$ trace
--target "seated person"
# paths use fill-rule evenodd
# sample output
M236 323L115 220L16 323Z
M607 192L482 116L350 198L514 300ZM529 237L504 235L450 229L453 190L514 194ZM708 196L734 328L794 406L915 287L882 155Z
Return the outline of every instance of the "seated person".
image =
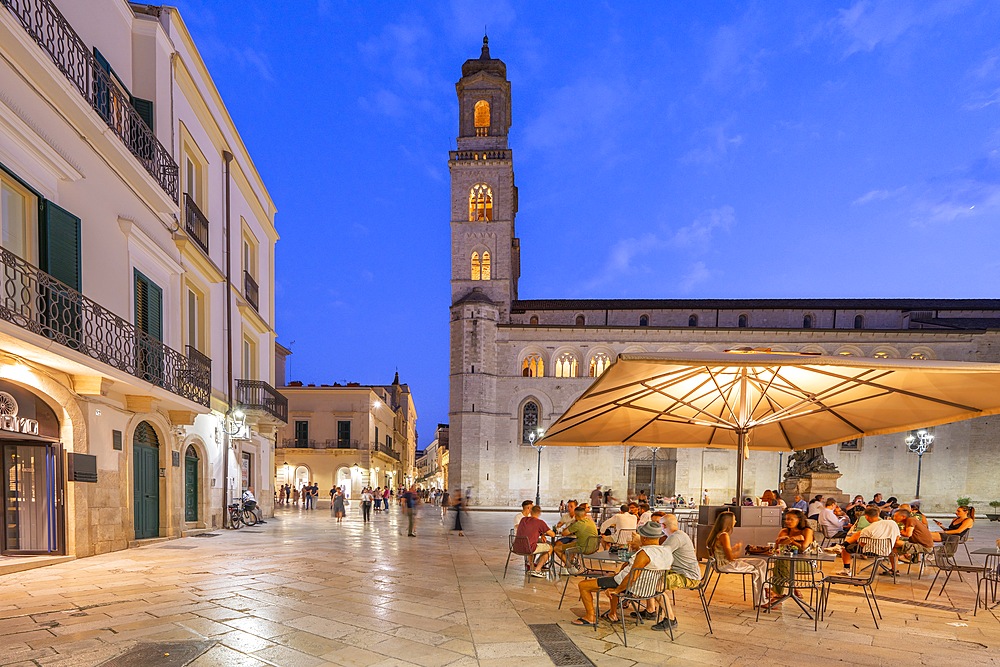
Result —
M551 555L552 547L547 541L540 539L544 536L554 536L555 534L541 518L542 510L541 506L533 505L530 512L530 516L522 519L518 524L515 535L515 539L524 538L529 546L534 545L534 550L531 556L539 556L529 572L529 576L543 577L541 570Z
M814 497L809 503L806 511L806 515L808 519L818 520L819 515L825 504L823 497L820 493Z
M806 546L811 545L814 540L814 532L809 526L805 514L801 510L791 509L785 514L783 527L776 538L775 544L779 546L795 547L799 553L803 553ZM773 589L771 593L772 601L785 595L785 587L783 582L787 582L791 575L791 562L787 560L777 560L774 565ZM808 562L795 564L797 568L806 568L810 567ZM801 596L797 590L796 595Z
M577 501L570 499L566 505L565 511L560 515L560 519L554 527L554 529L557 533L561 531L575 520L575 510L577 507Z
M685 507L687 504L686 500L684 496L681 495L676 498L676 506Z
M753 573L753 602L755 606L760 604L759 596L762 590L767 568L767 562L764 558L748 557L740 557L740 553L743 547L742 543L732 543L731 534L735 525L735 513L726 511L719 513L707 537L706 544L709 554L716 560L716 567L720 572L735 573Z
M933 536L927 526L911 513L907 505L902 505L895 513L893 519L900 527L901 538L899 544L900 560L907 563L916 562L921 554L930 553L933 549Z
M841 553L844 570L850 570L851 560L850 554L858 550L858 542L861 537L879 539L891 539L895 546L900 535L900 530L896 522L889 520L881 520L880 515L880 507L875 505L866 506L864 519L868 522L867 526L848 535L844 541L844 548Z
M514 528L516 529L522 519L531 516L531 509L534 504L532 500L524 500L522 503L522 511L514 515L513 522Z
M939 521L935 519L934 521L942 530L938 532L932 532L934 542L941 542L944 535L953 535L959 537L965 534L974 525L975 515L975 511L973 507L967 506L961 506L956 509L956 518L946 527Z
M847 533L848 520L841 510L835 498L831 497L826 500L824 508L820 513L819 524L825 536L831 538L841 538L846 537Z
M909 507L912 515L919 520L926 526L928 525L928 521L926 516L921 512L920 505L920 500L918 499L910 502Z
M597 527L586 510L578 507L575 511L574 521L566 526L561 533L566 542L561 539L555 544L554 550L557 557L564 566L570 566L565 554L565 550L570 547L574 547L580 550L580 553L588 554L596 552L600 545Z
M601 524L600 530L602 546L606 547L616 543L619 531L624 530L635 530L637 527L637 517L629 512L629 505L622 505L619 513L609 518Z
M624 563L613 576L585 579L579 583L580 594L585 610L585 615L573 621L573 625L591 625L597 622L593 594L605 590L610 591L610 610L601 616L610 622L617 622L618 593L625 591L631 583L629 573L634 569L644 568L658 570L669 570L673 563L671 550L659 545L659 539L663 536L661 525L649 521L638 531L642 541L642 547L632 557L628 563Z
M642 525L650 521L652 514L650 507L647 503L640 502L638 508L639 512L637 520L637 527Z

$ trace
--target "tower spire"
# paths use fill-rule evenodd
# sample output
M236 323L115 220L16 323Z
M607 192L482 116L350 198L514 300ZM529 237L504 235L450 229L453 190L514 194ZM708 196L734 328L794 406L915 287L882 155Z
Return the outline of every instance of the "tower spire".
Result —
M485 34L485 27L484 32L483 44L480 59L483 60L490 60L491 58L489 50L488 41L488 35Z

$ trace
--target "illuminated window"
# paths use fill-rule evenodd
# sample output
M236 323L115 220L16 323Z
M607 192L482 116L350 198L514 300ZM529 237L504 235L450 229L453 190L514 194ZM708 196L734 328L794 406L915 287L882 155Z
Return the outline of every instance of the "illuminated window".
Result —
M537 433L538 426L539 408L538 404L533 401L529 401L524 404L521 417L522 427L522 434L521 441L522 445L531 444L529 436L532 432Z
M470 191L469 200L469 221L492 221L493 212L492 191L487 185L481 183L473 186Z
M35 235L38 225L36 216L39 209L37 198L16 180L0 169L0 229L2 233L0 245L26 261L37 262L34 244ZM16 291L15 282L11 281L11 291Z
M805 329L809 329L813 327L813 318L811 314L806 314L803 318L803 322L802 327Z
M530 325L538 325L539 321L538 317L534 315L530 317L529 322Z
M491 280L491 260L489 252L484 252L482 256L481 271L481 280Z
M689 317L688 322L688 326L691 327L697 327L698 325L698 316L695 314L691 314Z
M590 377L599 377L610 365L611 361L609 355L602 353L596 353L591 359L589 373Z
M863 315L856 315L854 319L854 329L864 329L864 319Z
M575 320L576 326L585 326L585 319L584 315L578 315Z
M738 328L748 328L748 316L745 314L740 314L738 318Z
M915 352L910 354L910 359L917 360L926 360L926 355L922 353L918 352Z
M555 377L560 378L577 377L578 373L578 362L576 356L569 352L561 354L557 359L555 366Z
M649 326L649 319L648 315L641 315L639 319L639 326L641 327L645 327Z
M473 252L471 259L471 280L481 280L481 264L480 257L478 252Z
M474 123L476 136L488 136L491 122L490 113L490 105L488 101L480 100L474 105Z
M544 364L539 354L530 354L522 361L522 377L540 377L544 376Z
M886 359L890 356L888 352L884 351L879 351L874 353L874 358L881 359Z

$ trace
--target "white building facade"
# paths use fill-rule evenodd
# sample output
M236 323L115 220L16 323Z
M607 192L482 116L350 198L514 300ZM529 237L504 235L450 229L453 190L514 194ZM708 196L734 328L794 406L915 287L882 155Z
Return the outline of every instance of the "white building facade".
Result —
M7 530L3 554L50 554L80 557L125 548L129 545L223 526L224 497L252 485L270 513L274 433L287 417L285 400L273 388L275 207L177 10L114 0L12 0L0 6L0 166L3 235L0 265L0 401L38 422L37 431L2 432Z
M655 489L657 493L699 499L706 488L713 502L724 502L736 495L734 450L657 448L545 448L539 456L529 439L561 415L578 395L623 352L719 351L739 347L876 357L1000 362L1000 300L834 299L704 300L526 300L519 299L520 245L515 232L517 193L513 173L513 154L507 142L511 116L510 86L503 61L491 58L485 41L481 57L465 62L458 85L459 131L457 150L450 152L452 267L450 422L452 432L450 487L473 487L473 503L484 506L518 506L521 500L534 498L537 482L543 505L554 506L562 499L587 497L596 484L609 485L620 499L634 489ZM934 451L924 456L921 493L929 507L949 509L961 495L982 505L994 499L1000 420L983 418L934 428ZM918 464L900 434L874 437L825 448L824 453L844 473L839 485L845 492L913 498ZM784 462L780 454L753 452L745 468L745 494L778 488Z

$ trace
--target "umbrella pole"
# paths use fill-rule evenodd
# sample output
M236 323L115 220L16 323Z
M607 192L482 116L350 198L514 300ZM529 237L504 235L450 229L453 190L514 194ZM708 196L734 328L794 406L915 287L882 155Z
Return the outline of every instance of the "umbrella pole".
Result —
M744 463L747 447L748 447L749 433L745 430L737 430L738 442L737 450L738 458L736 472L736 490L737 506L742 504L743 491Z

